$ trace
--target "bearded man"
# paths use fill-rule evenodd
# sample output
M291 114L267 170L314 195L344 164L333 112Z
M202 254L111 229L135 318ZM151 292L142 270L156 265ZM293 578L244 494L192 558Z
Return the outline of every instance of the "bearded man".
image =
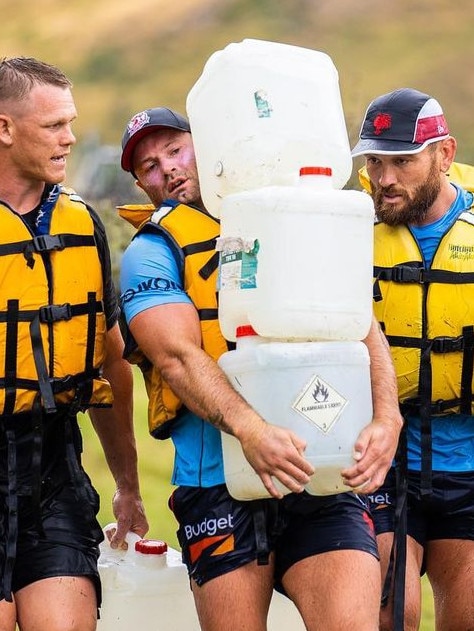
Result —
M473 404L474 314L474 231L473 194L451 182L447 175L456 154L456 140L451 136L440 103L430 96L413 89L403 88L378 97L368 107L353 156L363 155L377 217L375 228L374 310L390 345L397 374L399 399L405 422L397 457L382 487L370 496L387 599L382 601L380 630L402 629L414 631L419 628L421 613L421 592L420 575L426 572L433 589L437 631L474 628L474 431ZM396 550L394 571L392 550Z

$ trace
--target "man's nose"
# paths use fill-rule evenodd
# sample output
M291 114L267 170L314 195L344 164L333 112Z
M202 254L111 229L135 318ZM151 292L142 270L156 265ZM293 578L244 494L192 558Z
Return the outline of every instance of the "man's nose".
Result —
M390 165L382 165L378 174L378 184L385 188L396 183L397 180L394 168Z

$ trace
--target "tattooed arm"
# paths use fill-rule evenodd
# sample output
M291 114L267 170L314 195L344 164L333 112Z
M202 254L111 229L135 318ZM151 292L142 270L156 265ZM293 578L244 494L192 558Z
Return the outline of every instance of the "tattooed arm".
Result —
M218 365L201 347L201 332L197 312L193 305L179 303L175 304L165 304L147 309L136 315L130 322L130 329L137 343L148 358L160 371L163 377L189 410L221 430L233 435L239 439L246 457L261 478L267 490L275 497L281 497L272 480L272 475L294 492L300 492L314 468L303 457L305 443L291 431L269 424L256 413L234 389Z

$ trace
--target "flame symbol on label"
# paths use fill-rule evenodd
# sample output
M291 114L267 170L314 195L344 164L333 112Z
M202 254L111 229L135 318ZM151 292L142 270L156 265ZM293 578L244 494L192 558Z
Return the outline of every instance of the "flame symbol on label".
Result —
M328 389L321 384L322 383L318 381L314 390L313 391L312 395L315 401L320 403L323 402L327 401L329 394L329 393Z

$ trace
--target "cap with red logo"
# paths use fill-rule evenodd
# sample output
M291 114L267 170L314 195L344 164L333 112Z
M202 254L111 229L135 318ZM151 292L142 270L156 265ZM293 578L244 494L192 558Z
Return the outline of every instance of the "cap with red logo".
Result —
M351 152L353 157L365 154L412 154L420 152L429 144L449 137L449 129L441 107L437 100L426 94L410 88L402 88L381 96L372 101L367 110L360 132L359 141Z
M162 128L170 128L186 132L190 132L190 127L189 123L182 115L177 112L165 107L159 107L142 111L135 114L128 123L122 138L122 148L121 165L124 170L133 173L133 153L139 141L147 135Z

